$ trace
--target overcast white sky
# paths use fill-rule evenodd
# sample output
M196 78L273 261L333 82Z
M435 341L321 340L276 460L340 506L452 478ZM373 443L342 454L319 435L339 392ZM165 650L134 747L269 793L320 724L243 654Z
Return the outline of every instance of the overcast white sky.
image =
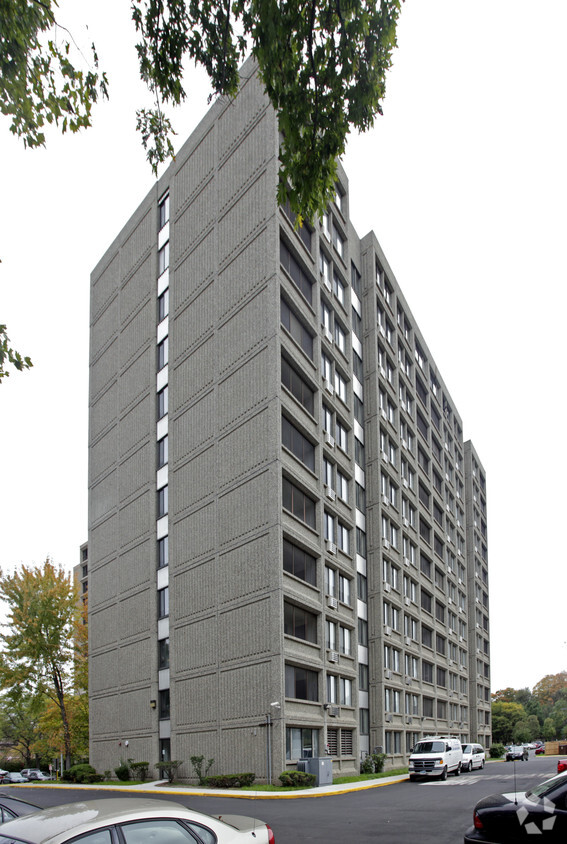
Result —
M493 688L532 686L545 675L567 669L567 633L564 621L567 580L562 534L565 511L564 383L565 247L567 224L567 119L565 110L567 5L563 0L413 0L406 0L383 112L371 132L351 140L344 163L350 182L351 217L360 236L374 229L462 417L465 437L472 439L487 472ZM135 128L135 107L146 102L138 79L128 3L114 0L62 0L59 18L86 49L93 39L111 81L111 101L95 108L95 127L79 136L49 134L47 150L27 151L9 133L7 120L0 117L0 153L3 201L0 206L0 322L7 322L14 345L34 360L32 372L12 375L0 388L0 567L41 562L48 555L67 568L78 562L78 547L87 537L88 313L90 271L154 182ZM200 73L190 71L195 90L175 121L180 145L206 111L207 88Z

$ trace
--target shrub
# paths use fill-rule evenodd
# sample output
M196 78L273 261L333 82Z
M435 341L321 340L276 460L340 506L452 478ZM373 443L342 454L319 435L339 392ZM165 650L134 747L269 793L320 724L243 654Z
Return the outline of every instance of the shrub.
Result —
M199 783L200 785L204 785L207 773L215 761L211 757L208 761L205 769L203 773L204 756L202 755L200 756L191 756L190 759Z
M126 781L130 779L130 770L129 765L123 762L119 766L115 768L115 773L117 777L120 781Z
M489 754L491 759L499 758L503 756L505 752L505 748L503 744L495 743L489 749Z
M279 776L279 779L284 787L295 787L299 786L304 787L311 787L315 785L317 778L315 774L296 770L283 771Z
M171 760L173 761L160 762L156 763L155 767L157 768L159 773L167 778L170 783L173 782L178 769L184 762L177 760Z
M360 770L362 774L380 773L383 772L386 755L382 753L373 753L367 755L364 759L361 764Z
M63 773L62 779L68 782L80 783L100 781L102 778L98 775L93 767L86 763L83 763L74 765Z
M137 778L144 782L146 781L148 775L149 767L149 762L145 761L140 762L131 762L130 767L131 771L135 774L137 774Z
M255 773L239 773L241 774L219 775L209 776L204 778L204 784L214 788L240 788L252 785L255 779Z

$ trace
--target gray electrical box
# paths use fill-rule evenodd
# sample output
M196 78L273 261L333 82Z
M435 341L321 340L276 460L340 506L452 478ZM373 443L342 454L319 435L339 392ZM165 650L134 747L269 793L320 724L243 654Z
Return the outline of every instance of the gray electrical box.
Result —
M316 775L316 786L332 784L333 780L332 758L328 757L317 757L300 759L297 765L297 769Z

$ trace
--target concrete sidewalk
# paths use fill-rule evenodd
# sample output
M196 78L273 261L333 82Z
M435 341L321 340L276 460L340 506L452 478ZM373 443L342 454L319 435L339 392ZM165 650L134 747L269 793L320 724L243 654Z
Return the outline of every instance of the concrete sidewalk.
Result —
M20 785L14 785L10 787L23 789L40 788L71 789L75 790L120 791L124 793L138 793L153 794L184 795L220 797L243 799L295 799L319 797L346 793L380 787L408 780L408 774L397 775L356 782L333 785L327 785L301 790L290 791L286 790L269 792L234 789L219 789L188 785L170 785L167 781L163 780L128 786L124 784L110 785L59 783L48 782L38 783L31 782Z

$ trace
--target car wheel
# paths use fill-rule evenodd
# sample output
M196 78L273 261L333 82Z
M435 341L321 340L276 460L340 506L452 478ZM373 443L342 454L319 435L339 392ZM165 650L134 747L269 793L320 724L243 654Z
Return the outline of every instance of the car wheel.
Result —
M485 765L485 761L483 759L481 762L480 768L483 769Z
M457 768L454 773L455 777L457 777L460 775L461 771L461 763L458 763L458 764Z
M417 779L417 777L413 775L410 775L409 778L410 782L415 782Z
M443 771L440 778L443 782L444 781L447 779L447 768L446 766L443 770Z

